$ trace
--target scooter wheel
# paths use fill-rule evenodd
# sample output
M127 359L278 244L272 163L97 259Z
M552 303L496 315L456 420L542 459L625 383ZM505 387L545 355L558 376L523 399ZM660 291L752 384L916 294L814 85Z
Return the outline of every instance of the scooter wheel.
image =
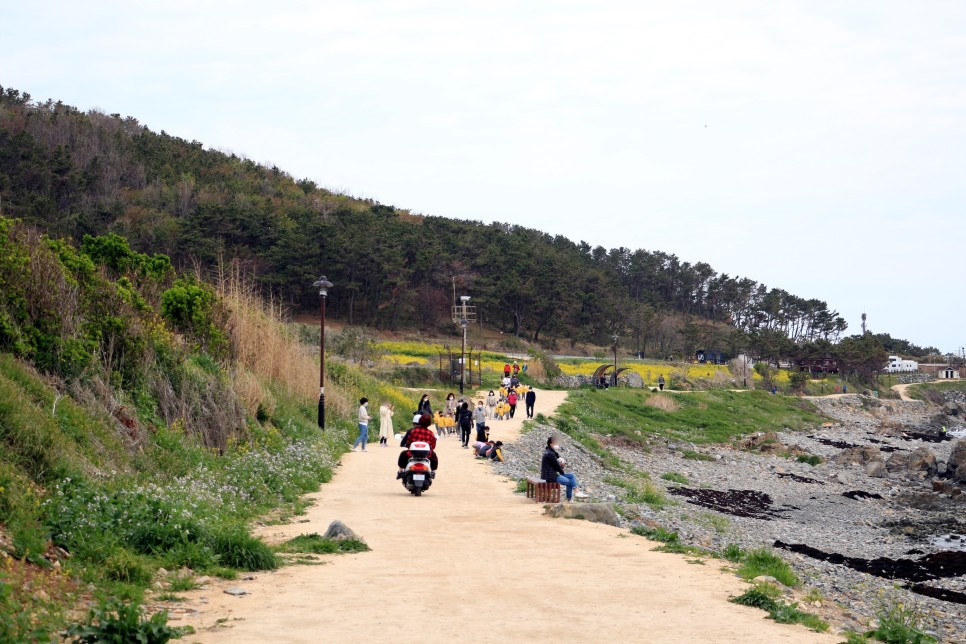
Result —
M413 491L413 492L417 497L421 496L422 492L422 488L418 488Z

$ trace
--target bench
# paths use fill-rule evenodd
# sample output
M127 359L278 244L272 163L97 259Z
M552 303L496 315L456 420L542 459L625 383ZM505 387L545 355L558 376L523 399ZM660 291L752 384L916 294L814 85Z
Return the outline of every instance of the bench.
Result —
M542 478L528 477L526 480L526 498L532 498L537 502L556 503L560 503L560 487L559 483L553 482L548 482Z

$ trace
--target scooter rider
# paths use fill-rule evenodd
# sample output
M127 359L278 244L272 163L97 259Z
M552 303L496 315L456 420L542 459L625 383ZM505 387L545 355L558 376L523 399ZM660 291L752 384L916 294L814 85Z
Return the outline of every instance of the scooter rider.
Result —
M397 463L399 470L397 478L401 477L409 460L410 455L409 448L412 443L421 441L428 443L431 449L429 457L432 471L435 472L438 467L438 460L435 450L437 441L435 433L428 429L432 423L432 417L427 414L423 414L419 419L417 424L406 433L402 439L401 446L404 448L400 455Z

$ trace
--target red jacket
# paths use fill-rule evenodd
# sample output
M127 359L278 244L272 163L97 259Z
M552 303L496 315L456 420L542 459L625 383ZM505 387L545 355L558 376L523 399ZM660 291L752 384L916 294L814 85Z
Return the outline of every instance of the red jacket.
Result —
M410 429L404 437L402 443L402 447L409 448L413 442L418 442L420 441L428 443L430 446L431 450L435 451L437 440L436 435L431 431L429 429L418 426Z
M518 401L518 397L516 393L514 392L510 393L507 399L508 404L512 406L512 405L516 405Z

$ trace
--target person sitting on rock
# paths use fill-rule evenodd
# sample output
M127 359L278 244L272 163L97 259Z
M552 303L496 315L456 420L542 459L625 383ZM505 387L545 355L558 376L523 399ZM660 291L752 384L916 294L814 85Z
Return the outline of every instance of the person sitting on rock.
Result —
M559 438L555 435L551 435L547 441L547 447L543 455L541 465L541 479L550 482L555 482L566 487L566 498L568 502L575 498L587 498L587 495L579 491L579 484L573 473L566 473L564 467L566 463L559 455Z
M432 417L428 414L423 414L419 419L417 424L406 433L401 441L401 445L404 449L399 456L397 464L399 468L399 472L396 478L401 478L410 457L409 447L415 442L425 442L429 444L431 450L429 457L432 471L436 471L438 467L438 458L435 452L437 441L437 437L432 431L428 429L432 423Z

